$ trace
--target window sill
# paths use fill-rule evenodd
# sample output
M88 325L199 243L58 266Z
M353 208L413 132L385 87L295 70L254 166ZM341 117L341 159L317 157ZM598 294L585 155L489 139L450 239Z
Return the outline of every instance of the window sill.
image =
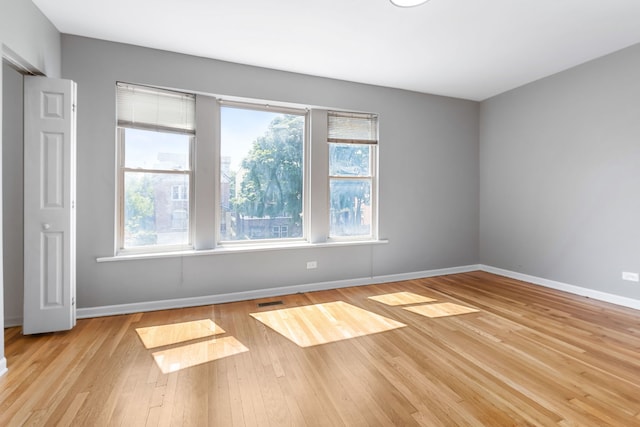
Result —
M384 239L380 240L364 240L334 241L318 243L299 242L275 245L274 244L264 245L257 244L220 246L214 249L198 250L185 250L166 252L133 253L123 254L107 257L100 257L96 258L96 262L100 263L107 262L167 258L216 255L222 254L241 253L259 252L264 251L317 248L354 246L387 244L389 240Z

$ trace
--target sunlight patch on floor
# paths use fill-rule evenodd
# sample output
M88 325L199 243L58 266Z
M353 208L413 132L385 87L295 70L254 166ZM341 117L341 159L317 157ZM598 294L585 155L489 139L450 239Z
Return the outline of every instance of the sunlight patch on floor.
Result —
M476 312L479 312L479 310L451 303L441 303L437 304L432 304L408 307L402 309L432 318L451 316Z
M225 333L225 331L209 319L203 319L194 321L150 327L138 328L136 330L146 349L164 346Z
M357 307L341 301L253 313L251 316L282 335L301 347L308 347L367 335L387 331L405 326L407 325Z
M409 292L397 292L381 295L367 297L370 299L387 305L393 306L430 302L436 301L435 299L413 293Z
M155 352L152 354L158 366L164 374L173 372L190 367L217 360L226 357L249 351L249 349L232 336L217 338Z

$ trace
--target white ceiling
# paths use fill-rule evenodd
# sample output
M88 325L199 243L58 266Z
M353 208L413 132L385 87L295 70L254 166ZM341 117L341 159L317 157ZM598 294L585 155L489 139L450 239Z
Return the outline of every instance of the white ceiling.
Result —
M475 100L481 100L631 45L640 42L640 0L433 0L415 8L398 8L386 0L45 0L32 0L62 33L72 34L276 69Z

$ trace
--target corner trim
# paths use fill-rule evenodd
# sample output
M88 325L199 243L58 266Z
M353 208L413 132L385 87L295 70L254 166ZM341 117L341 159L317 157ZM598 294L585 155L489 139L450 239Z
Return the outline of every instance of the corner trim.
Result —
M8 371L7 366L7 362L5 357L2 357L0 360L0 377L7 373Z
M606 302L633 309L640 310L640 300L630 298L591 289L565 283L529 275L481 264L480 263L479 269L486 272L515 279L558 290L590 298L601 301Z
M78 308L76 314L78 319L116 315L207 305L248 300L292 294L317 291L398 281L475 271L479 269L478 265L465 266L398 274L350 279L289 286L205 296L143 302L84 308Z

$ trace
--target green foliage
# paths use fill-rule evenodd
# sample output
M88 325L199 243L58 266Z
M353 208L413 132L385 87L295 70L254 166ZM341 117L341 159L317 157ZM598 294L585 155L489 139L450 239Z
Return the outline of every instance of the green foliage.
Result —
M270 124L268 130L264 136L257 138L247 156L242 162L242 167L244 175L237 196L233 201L233 206L238 214L253 217L290 217L293 224L300 225L301 221L303 181L302 177L304 121L302 117L293 115L285 115L275 118Z
M331 232L335 235L351 235L368 234L369 230L368 225L363 224L363 206L370 205L371 190L369 180L348 180L332 179L330 189L331 225ZM329 152L330 158L330 176L335 177L347 177L351 178L366 177L370 176L370 147L365 145L341 144L331 144Z
M125 202L124 206L125 230L125 239L128 241L126 245L137 246L151 244L155 244L157 239L155 231L155 200L152 179L148 174L127 174L125 181Z

